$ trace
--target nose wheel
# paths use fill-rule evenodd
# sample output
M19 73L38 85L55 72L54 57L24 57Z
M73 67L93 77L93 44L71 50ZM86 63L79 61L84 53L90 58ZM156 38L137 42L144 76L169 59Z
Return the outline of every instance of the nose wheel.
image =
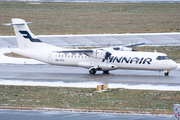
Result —
M165 77L166 76L169 76L169 72L171 71L168 70L164 72Z

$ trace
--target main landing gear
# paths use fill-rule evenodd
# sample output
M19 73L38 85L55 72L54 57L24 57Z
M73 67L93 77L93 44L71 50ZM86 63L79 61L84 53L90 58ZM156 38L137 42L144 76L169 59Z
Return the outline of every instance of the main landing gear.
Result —
M103 74L109 74L109 71L103 71Z
M89 73L92 74L96 74L96 71L102 71L102 69L91 68L90 70L89 68ZM109 74L109 71L103 71L103 74Z
M96 69L94 68L93 68L89 70L90 75L91 74L95 74L96 73Z

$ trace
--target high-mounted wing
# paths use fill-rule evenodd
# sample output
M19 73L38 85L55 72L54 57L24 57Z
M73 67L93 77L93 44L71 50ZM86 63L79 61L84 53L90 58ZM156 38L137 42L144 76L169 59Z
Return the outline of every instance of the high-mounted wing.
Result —
M67 54L71 53L72 54L77 54L81 55L84 54L90 57L96 58L103 59L102 62L103 62L109 58L111 54L111 52L106 49L101 49L97 48L99 49L79 49L67 50L57 51L57 53L62 53ZM131 47L139 45L142 45L146 43L133 43L135 44L130 44L122 46L117 46L112 48L115 50L124 51L133 51L132 48L128 48L126 47Z
M75 49L73 50L69 50L57 51L57 53L84 53L89 52L90 53L94 51L91 49Z
M84 54L90 57L102 59L108 59L108 57L112 54L109 52L105 51L102 49L76 49L74 50L69 50L57 51L57 53L61 53L68 54L68 53L75 54L80 54L80 55Z
M121 46L117 46L113 47L114 50L123 51L137 51L131 48L127 48L129 47L132 47L142 45L146 44L144 43L140 42L142 43L137 43L129 44Z
M79 54L80 55L88 53L90 54L94 52L93 51L92 49L75 49L71 50L67 50L57 51L55 52L60 53L69 54L70 53L74 55L75 54Z
M123 45L123 47L132 47L142 45L146 44L143 42L138 42L140 43L135 43L131 44Z

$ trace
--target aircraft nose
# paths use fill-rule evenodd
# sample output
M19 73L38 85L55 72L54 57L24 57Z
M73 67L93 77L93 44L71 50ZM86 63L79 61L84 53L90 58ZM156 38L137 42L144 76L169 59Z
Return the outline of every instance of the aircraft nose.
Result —
M170 66L172 69L176 69L178 66L178 64L176 62L172 61L170 65Z

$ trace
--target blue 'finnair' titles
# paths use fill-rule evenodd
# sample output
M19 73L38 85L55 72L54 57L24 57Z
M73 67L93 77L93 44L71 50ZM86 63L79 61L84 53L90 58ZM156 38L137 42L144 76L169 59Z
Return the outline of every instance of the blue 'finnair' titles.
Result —
M24 38L28 38L31 42L43 42L41 40L32 38L32 36L26 31L18 31L22 34L25 34L23 36Z
M109 58L109 62L114 63L114 62L121 63L125 62L126 63L130 63L143 64L147 64L145 63L150 64L151 64L152 60L151 58L140 58L136 57L130 58L132 57L126 58L128 57L122 57L118 58L116 55L116 57L114 56L110 56Z

